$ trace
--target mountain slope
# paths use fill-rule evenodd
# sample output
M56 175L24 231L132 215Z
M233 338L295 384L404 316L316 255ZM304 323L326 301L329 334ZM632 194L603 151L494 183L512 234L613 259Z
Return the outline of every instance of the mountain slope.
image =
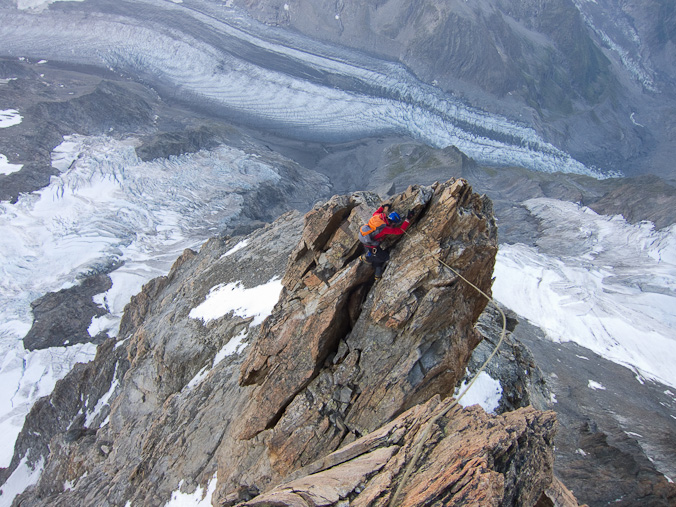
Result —
M54 396L34 406L19 440L13 468L23 459L45 463L40 481L16 499L18 505L123 504L163 505L177 489L187 493L210 484L213 504L230 505L255 497L292 479L295 492L299 481L306 485L335 473L342 483L328 498L359 498L367 504L387 502L410 460L417 432L451 400L444 401L463 374L470 354L481 338L473 326L487 301L431 256L438 255L485 291L489 291L498 238L490 201L475 194L463 179L429 187L412 187L392 200L398 210L414 209L416 219L410 233L391 246L392 256L382 280L374 285L371 266L359 260L357 229L379 203L374 193L337 197L307 213L303 229L298 214L291 213L240 241L211 240L197 253L186 250L167 276L148 283L126 309L117 344L110 340L100 347L96 361L77 369L58 384ZM447 427L447 438L432 432L432 447L414 467L413 481L403 492L406 505L463 497L490 504L533 503L552 485L553 415L526 409L494 418L477 409L465 411L456 408L436 423ZM240 309L233 314L222 304L211 314L203 312L206 302L238 280L245 287L238 297L281 274L287 258L280 299L269 318L258 328L256 317ZM328 469L325 464L338 449L340 466ZM457 461L458 446L475 457ZM431 489L410 486L435 483Z

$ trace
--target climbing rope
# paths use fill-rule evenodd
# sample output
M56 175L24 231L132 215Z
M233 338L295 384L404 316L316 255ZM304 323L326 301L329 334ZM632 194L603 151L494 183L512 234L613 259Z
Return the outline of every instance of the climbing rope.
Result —
M444 416L455 407L472 386L479 376L485 369L496 353L504 340L506 332L506 317L503 311L494 300L474 284L445 262L441 258L438 254L429 254L488 300L500 312L502 319L502 328L499 340L491 354L474 374L469 383L456 399L447 407L428 422L415 448L413 457L406 468L405 472L394 494L388 503L389 506L395 507L402 490L404 486L407 482L422 452L423 447L437 421ZM410 235L405 231L406 235Z

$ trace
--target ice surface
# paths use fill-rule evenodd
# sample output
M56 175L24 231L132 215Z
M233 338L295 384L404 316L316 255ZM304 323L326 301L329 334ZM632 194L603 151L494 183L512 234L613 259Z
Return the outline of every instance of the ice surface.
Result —
M23 118L22 117L17 110L11 109L6 110L0 110L0 128L7 128L21 123Z
M141 75L177 96L256 127L262 127L301 139L324 140L351 140L380 134L403 134L437 147L455 146L479 162L502 166L517 165L547 172L560 171L604 176L600 171L585 166L538 136L534 130L517 122L470 107L439 89L421 82L403 66L342 48L328 46L294 33L255 23L228 9L214 9L203 3L198 7L163 2L163 17L169 21L175 15L179 21L163 26L144 18L135 18L131 11L125 17L109 15L89 16L76 10L65 12L48 10L38 15L15 12L0 13L0 35L5 53L94 65L122 72ZM346 84L347 90L333 86L336 79ZM194 23L179 23L187 17L194 19ZM157 7L158 3L149 0L143 3ZM204 36L213 31L220 37Z
M24 164L13 164L9 163L8 159L5 155L0 153L0 174L8 175L9 174L20 171Z
M462 396L458 403L462 406L466 407L478 404L488 413L494 414L498 407L503 392L500 382L494 379L487 372L483 371L477 376L476 380L463 396L462 394L466 389L468 382L464 381L455 393L455 397Z
M65 376L77 362L87 362L95 358L96 346L92 344L81 344L68 347L58 347L30 352L24 350L20 342L2 343L2 356L0 370L0 433L3 437L0 447L0 466L5 467L9 465L13 452L14 442L22 427L25 416L37 399L51 393L57 381Z
M629 224L620 216L602 216L583 206L552 199L534 199L526 202L529 210L541 220L542 234L535 248L521 244L501 245L497 258L493 294L498 301L543 329L548 337L555 341L573 341L613 361L631 368L641 375L676 387L676 369L672 366L676 353L676 226L657 232L650 223Z
M78 153L77 162L58 177L53 177L50 186L35 194L23 195L16 204L1 203L0 208L0 232L5 240L0 247L3 260L0 287L0 323L21 322L29 326L32 320L29 303L44 293L73 285L82 272L105 269L115 264L124 264L112 274L113 286L100 300L102 305L119 314L131 296L148 280L166 272L168 267L186 247L194 246L221 229L239 212L242 199L238 192L250 190L263 182L276 182L280 178L273 169L237 150L224 148L209 152L202 152L164 161L142 162L136 157L132 143L103 138L80 138L77 151L68 140L69 149Z
M251 325L258 325L271 313L279 298L282 288L281 279L275 278L265 284L248 289L243 287L241 282L234 282L212 288L205 301L190 311L189 317L196 319L200 319L205 323L222 317L231 312L243 318L254 317Z
M60 1L76 1L80 2L85 0L16 0L16 4L18 9L25 10L41 10L47 8L49 4L54 3Z
M63 172L69 169L71 165L78 157L84 148L85 141L83 137L72 135L74 136L64 136L64 141L53 149L51 156L51 165L55 168Z

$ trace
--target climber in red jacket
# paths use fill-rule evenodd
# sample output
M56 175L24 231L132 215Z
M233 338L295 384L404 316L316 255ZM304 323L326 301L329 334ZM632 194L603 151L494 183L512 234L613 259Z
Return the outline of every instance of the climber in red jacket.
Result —
M405 220L402 223L400 215L396 212L390 212L390 204L384 204L377 209L367 224L360 228L359 240L364 244L366 252L361 258L366 262L371 263L375 268L375 278L380 279L385 264L389 258L389 252L379 246L381 242L387 235L399 235L404 234L410 223L413 212L409 211Z

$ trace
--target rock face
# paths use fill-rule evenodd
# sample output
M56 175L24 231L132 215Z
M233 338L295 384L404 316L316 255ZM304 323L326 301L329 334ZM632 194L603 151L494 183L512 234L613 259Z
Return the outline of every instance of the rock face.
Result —
M512 333L516 326L520 324L515 314L506 308L502 308L507 320L507 332L504 340L497 353L484 370L491 378L499 381L502 388L502 394L496 412L501 413L515 410L519 408L531 406L540 410L552 409L551 394L548 388L544 374L540 369L531 352L525 345L515 338ZM489 305L482 314L476 326L483 338L481 343L475 349L468 364L468 377L474 375L493 351L499 339L502 329L502 318L495 306Z
M379 204L376 194L360 193L335 197L301 217L293 212L244 238L208 241L198 253L186 250L167 276L148 283L126 309L117 344L110 340L101 345L96 361L78 368L58 384L54 395L35 406L20 437L10 473L25 456L29 463L46 462L40 481L14 500L16 505L164 505L176 490L189 494L208 485L213 505L334 505L346 500L361 505L386 505L401 484L400 505L445 504L530 505L553 498L553 491L563 491L552 478L554 414L526 408L498 416L488 416L480 409L455 407L449 395L464 373L469 356L481 338L474 326L487 301L437 260L441 259L488 293L497 246L497 232L490 201L474 193L464 179L426 187L412 187L390 200L397 211L414 210L415 217L408 233L390 242L391 259L380 282L374 283L372 266L361 261L357 230ZM213 288L237 281L244 287L253 288L283 274L281 294L272 314L258 327L248 318L230 314L205 321L191 318L190 311L203 302ZM411 462L411 476L403 482L404 472ZM421 459L411 461L419 447Z
M110 279L106 274L98 274L85 279L80 285L54 293L50 293L33 302L31 306L34 317L33 325L23 340L24 346L27 350L43 349L55 346L72 345L78 343L86 343L94 341L87 330L86 322L91 322L92 317L103 315L108 312L95 304L92 297L106 291L113 285Z
M463 245L471 231L477 233L489 242L495 239L495 227L478 217L490 212L481 201L463 202L463 207L475 208L473 217L462 225L438 219L445 214L455 215L460 201L465 197L462 182L444 189L435 198L435 203L416 226L416 235L405 236L398 245L389 264L389 276L367 293L372 271L368 265L354 261L363 251L354 240L359 226L367 221L377 203L356 197L334 199L325 206L309 213L301 242L291 256L290 266L283 281L287 291L278 311L264 325L260 336L243 367L241 383L259 385L255 399L261 403L249 406L253 419L247 422L247 438L267 428L302 388L314 379L329 355L336 366L346 361L355 374L342 376L330 397L349 403L356 414L346 417L345 423L359 433L369 430L416 400L454 384L478 338L466 321L478 318L470 309L481 309L485 303L458 281L455 275L441 266L432 255L441 251L445 261L454 266L462 265ZM495 246L488 243L479 256L473 256L471 268L483 287L488 289ZM394 201L395 208L421 210L434 197L430 191L419 189L404 194ZM398 389L386 388L406 375L411 385ZM449 336L449 327L454 324L464 333ZM412 331L425 337L423 342L411 341ZM396 342L397 354L387 347ZM268 414L265 420L259 421L260 414ZM450 305L463 301L456 309Z
M391 422L291 476L290 480L243 504L249 506L289 505L308 506L336 504L341 500L348 499L351 505L387 505L398 485L397 481L414 453L419 438L428 424L433 424L431 436L426 440L424 456L401 489L398 505L405 506L434 504L447 505L535 505L549 485L553 460L550 444L554 432L555 418L552 412L537 412L531 408L518 410L497 418L489 416L478 406L463 411L456 406L441 422L432 423L436 413L443 411L452 401L441 402L435 397L427 404L414 407Z
M445 84L462 80L470 82L491 93L504 95L510 92L525 93L529 90L543 90L533 101L541 108L553 108L561 112L571 110L571 96L596 101L611 79L607 69L610 62L594 44L586 32L583 20L574 4L567 0L555 0L543 6L531 0L520 0L507 3L496 0L478 2L423 0L412 2L401 0L383 0L366 4L347 0L337 3L327 0L311 2L305 0L256 2L252 0L235 0L253 15L267 22L295 28L312 36L362 48L370 44L373 50L399 59L425 80L436 79ZM548 34L549 55L537 39L539 34ZM552 69L561 70L561 75L551 75Z

